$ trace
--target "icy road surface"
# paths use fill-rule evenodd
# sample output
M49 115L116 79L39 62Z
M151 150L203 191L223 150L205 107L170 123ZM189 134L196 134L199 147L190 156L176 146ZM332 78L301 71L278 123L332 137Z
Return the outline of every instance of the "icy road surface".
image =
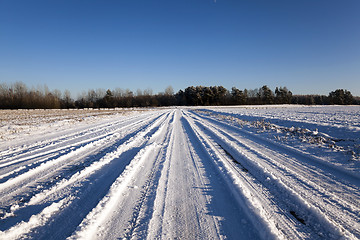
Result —
M62 119L55 123L48 123L25 134L6 138L0 142L0 239L258 239L360 239L360 180L358 163L359 125L337 123L337 131L325 132L324 123L320 123L316 129L306 128L299 123L317 124L299 120L290 123L279 117L276 124L256 119L254 114L241 115L245 109L207 109L159 109L137 112L126 115L97 116L83 122L64 124ZM345 140L352 144L340 144L338 130L349 136ZM358 113L352 113L355 119ZM3 124L4 129L11 128Z

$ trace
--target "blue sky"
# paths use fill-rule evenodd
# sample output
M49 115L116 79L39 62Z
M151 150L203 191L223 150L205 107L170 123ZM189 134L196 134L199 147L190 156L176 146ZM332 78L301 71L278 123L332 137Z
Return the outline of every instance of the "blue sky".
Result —
M75 95L85 90L98 88L111 89L118 87L133 90L151 88L155 94L170 85L177 91L192 85L221 85L229 89L233 86L243 89L252 89L267 85L273 89L277 86L286 86L296 94L326 94L338 88L348 89L355 95L360 96L360 0L354 0L191 0L118 0L114 1L72 0L22 0L0 0L0 82L10 83L21 81L31 87L46 84L50 89L71 90Z

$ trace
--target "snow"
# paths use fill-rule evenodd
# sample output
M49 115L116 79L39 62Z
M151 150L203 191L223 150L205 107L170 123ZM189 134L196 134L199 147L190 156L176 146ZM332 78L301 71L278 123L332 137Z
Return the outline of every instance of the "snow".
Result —
M22 110L0 111L0 239L215 239L360 239L360 151L360 108L356 106L274 106L249 106L182 108L76 110Z

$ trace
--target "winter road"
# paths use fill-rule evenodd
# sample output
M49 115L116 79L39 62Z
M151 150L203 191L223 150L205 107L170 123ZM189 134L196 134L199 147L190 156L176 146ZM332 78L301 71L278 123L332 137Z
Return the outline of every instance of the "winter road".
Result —
M161 109L123 117L116 117L91 125L85 125L54 132L1 149L0 160L0 239L224 239L360 239L360 179L356 176L347 174L317 160L315 156L298 151L212 117L187 109Z

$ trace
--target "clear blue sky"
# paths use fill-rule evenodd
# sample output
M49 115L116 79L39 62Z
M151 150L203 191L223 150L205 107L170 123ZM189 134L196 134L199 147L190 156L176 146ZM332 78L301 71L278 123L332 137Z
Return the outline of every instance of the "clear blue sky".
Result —
M176 0L116 0L112 1L74 0L0 0L0 82L10 83L21 81L30 87L45 84L52 90L70 89L74 94L96 88L113 89L117 87L133 90L151 88L155 94L170 85L177 91L192 85L221 85L229 89L233 86L252 89L267 85L273 89L277 86L286 86L296 94L309 94L313 93L326 94L338 88L348 89L355 95L360 96L360 0Z

